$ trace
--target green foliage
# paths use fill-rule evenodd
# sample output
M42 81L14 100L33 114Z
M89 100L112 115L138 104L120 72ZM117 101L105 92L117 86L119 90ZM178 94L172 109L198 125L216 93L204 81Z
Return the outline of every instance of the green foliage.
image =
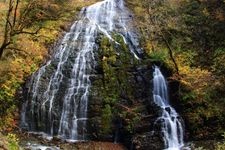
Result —
M102 125L104 128L102 130L103 133L109 133L111 131L112 127L112 120L113 114L111 106L108 104L106 105L105 105L102 111Z
M19 150L19 145L18 144L19 140L15 134L8 133L10 134L7 135L7 139L9 143L8 147L9 149L10 150Z
M189 102L195 99L196 99L196 94L192 91L187 92L189 91L184 91L186 92L183 92L181 101L182 100L184 102Z
M224 24L225 24L224 15L224 11L225 5L218 0L214 1L213 2L208 0L200 2L199 2L195 0L191 0L191 1L185 3L183 7L180 8L184 10L182 16L191 39L192 39L193 43L192 44L193 47L197 48L196 50L198 53L198 57L195 58L199 60L198 61L197 64L203 66L208 66L213 64L213 56L215 52L217 49L225 46L224 34L225 32L223 28Z
M168 56L168 54L166 50L160 50L158 51L154 51L150 53L149 54L150 59L154 62L154 61L158 62L157 61L161 62L165 62L167 60Z
M206 150L202 147L198 147L193 150Z
M133 133L134 133L135 126L138 124L141 118L141 117L137 115L139 114L133 114L131 117L130 114L126 113L122 115L124 116L122 117L127 118L131 118L127 120L127 124L128 124L126 127L127 131L132 134Z
M216 150L225 150L225 132L222 134L223 140L222 142L218 142L216 145Z
M225 148L225 142L221 142L223 143L217 143L216 146L216 150L224 150Z
M216 49L214 55L212 68L213 72L217 73L216 74L220 76L224 76L225 72L225 46L224 48L220 48Z
M128 69L138 62L134 61L135 58L128 49L126 44L125 44L122 36L117 34L113 34L112 38L116 41L111 41L106 37L102 37L99 42L99 60L98 64L100 65L103 72L103 77L101 81L99 80L94 81L93 86L98 88L98 92L97 90L98 95L102 100L101 105L102 103L101 114L101 133L108 133L112 132L113 128L112 124L114 119L124 113L118 106L122 102L120 102L122 98L125 94L128 99L132 99L133 94L128 78L129 74ZM133 126L136 119L134 115L133 122L131 119L128 124L130 131ZM123 116L124 119L129 116Z
M140 30L142 41L142 45L152 61L159 61L164 63L174 73L171 79L179 82L178 92L181 108L181 115L185 118L190 134L194 138L202 138L206 137L210 138L217 137L224 129L224 125L225 114L224 110L225 104L225 93L225 81L224 77L225 51L224 49L225 45L225 32L224 28L225 22L225 2L218 0L213 1L209 0L165 0L161 1L153 0L147 0L143 1L139 0L129 0L128 5L135 14L136 25ZM170 57L167 53L168 45L171 47L174 58L179 69L179 75L175 74L175 69ZM166 45L165 39L169 43Z

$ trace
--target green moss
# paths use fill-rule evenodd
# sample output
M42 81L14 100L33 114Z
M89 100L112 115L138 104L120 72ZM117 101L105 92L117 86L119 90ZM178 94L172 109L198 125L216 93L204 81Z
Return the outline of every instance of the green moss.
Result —
M137 114L139 113L135 113L131 114L129 112L125 112L125 110L122 115L122 118L126 118L127 125L126 128L127 131L132 134L133 133L134 133L135 126L139 123L137 122L140 122L141 117Z
M100 65L102 69L103 75L102 79L96 80L93 84L93 88L96 89L99 97L102 101L101 103L102 107L101 115L101 125L102 129L101 133L109 133L113 131L112 123L115 118L123 113L123 111L119 109L117 105L121 102L122 95L126 95L129 100L133 99L133 93L132 85L129 85L129 69L133 67L137 63L134 61L134 57L130 52L126 44L125 44L122 36L117 34L113 34L113 39L116 41L111 41L106 37L101 37L99 44L99 60L98 64ZM131 129L133 125L129 125Z
M109 133L111 131L112 125L112 116L113 118L112 110L111 106L108 104L106 105L105 105L102 111L102 126L104 127L102 131L104 133Z
M159 61L157 62L161 62L164 63L162 62L166 63L165 62L168 58L168 51L166 50L159 50L157 51L153 51L148 54L151 60L151 61L155 62Z

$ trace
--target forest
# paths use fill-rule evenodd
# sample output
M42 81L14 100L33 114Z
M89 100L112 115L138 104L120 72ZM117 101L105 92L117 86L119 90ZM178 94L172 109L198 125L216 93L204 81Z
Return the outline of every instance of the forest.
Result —
M154 78L153 69L156 64L160 68L167 81L169 99L170 103L179 115L177 120L181 118L184 128L183 143L173 150L225 150L225 30L225 0L219 0L85 0L0 0L0 148L5 150L34 149L34 147L26 147L27 142L36 142L42 145L47 145L46 149L106 149L124 150L129 149L146 150L171 149L167 145L161 129L155 121L161 112L160 107L153 103L154 99L152 95ZM51 141L36 135L36 132L52 135ZM75 119L84 121L69 125ZM70 131L76 125L76 134ZM67 140L77 141L79 142L71 143ZM68 119L61 116L68 114ZM78 74L76 68L81 70ZM75 101L68 102L70 98ZM77 91L72 94L71 90ZM73 78L76 74L80 75ZM83 48L85 52L83 57Z

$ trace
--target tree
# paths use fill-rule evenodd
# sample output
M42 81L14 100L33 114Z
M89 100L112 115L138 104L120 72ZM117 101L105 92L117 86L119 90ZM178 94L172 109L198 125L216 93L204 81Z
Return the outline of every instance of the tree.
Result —
M38 28L35 32L30 32L25 30L25 29L29 23L32 23L32 19L27 17L30 15L28 15L35 7L35 1L29 1L29 2L23 10L21 13L19 9L20 0L9 0L8 4L8 8L5 20L4 34L3 41L0 45L0 58L2 58L3 54L3 52L7 49L20 50L16 48L10 48L9 45L11 45L13 43L13 39L16 35L23 34L31 34L33 35L38 33L38 31L42 28Z
M225 2L221 0L205 0L203 1L191 0L187 2L186 2L184 6L180 8L183 10L183 19L186 25L189 32L190 37L192 41L193 49L199 54L196 58L197 62L196 64L205 68L207 68L213 64L213 60L216 52L217 50L225 47L225 37L224 39L225 32L224 28L225 24Z
M55 20L63 19L63 17L65 13L66 12L73 11L71 10L67 9L66 5L69 1L53 0L28 0L24 1L18 0L9 0L7 1L8 5L8 8L5 19L4 35L2 44L1 42L0 45L0 59L2 58L3 54L6 49L20 51L24 51L19 49L13 45L14 40L16 36L23 34L29 34L35 37L44 26L45 22ZM35 31L32 31L32 32L27 29L31 29Z
M11 14L12 16L14 6L13 5L13 0L10 0L9 3L8 12L7 10L6 20L4 32L4 39L1 45L0 50L0 57L2 57L4 49L8 47L7 46L11 44L12 33L11 33L13 29L13 27L15 23L13 22L13 25L11 21L10 22ZM17 3L15 7L15 11L14 15L16 15L16 10L17 12L16 8L17 10L19 2L18 0ZM12 20L14 21L15 19Z
M176 5L174 5L173 1L167 0L157 1L159 0L146 0L142 3L144 3L144 6L148 15L147 20L149 25L153 27L149 28L151 30L153 30L148 33L152 34L149 38L156 39L159 41L163 41L161 42L164 43L168 50L170 58L172 61L177 74L179 74L179 69L175 59L173 55L173 50L168 39L170 39L170 36L173 36L171 32L170 32L172 28L172 31L174 27L178 27L177 23L178 19L176 12L171 6L176 7Z

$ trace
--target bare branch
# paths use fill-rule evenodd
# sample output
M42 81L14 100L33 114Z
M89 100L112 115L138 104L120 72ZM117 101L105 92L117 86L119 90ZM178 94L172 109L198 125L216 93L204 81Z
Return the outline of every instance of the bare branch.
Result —
M13 26L10 21L10 18L7 18L6 22L10 27L11 32L13 30Z
M42 28L41 27L39 28L34 32L25 31L21 30L13 31L15 32L11 35L14 36L20 34L28 34L33 35L38 34L38 33Z
M14 12L13 22L13 26L15 26L16 21L17 17L17 13L19 2L19 0L17 0L16 3L15 9Z
M166 39L163 33L161 31L161 35L163 39L166 44L167 48L168 48L170 57L172 60L174 64L174 66L178 75L179 75L179 69L177 64L173 56L173 52L172 48L171 48L169 43Z
M9 29L9 25L11 29L13 28L10 21L10 15L12 11L13 7L12 6L12 0L10 0L9 5L9 10L7 12L6 20L4 34L4 40L3 45L7 43L8 39Z

